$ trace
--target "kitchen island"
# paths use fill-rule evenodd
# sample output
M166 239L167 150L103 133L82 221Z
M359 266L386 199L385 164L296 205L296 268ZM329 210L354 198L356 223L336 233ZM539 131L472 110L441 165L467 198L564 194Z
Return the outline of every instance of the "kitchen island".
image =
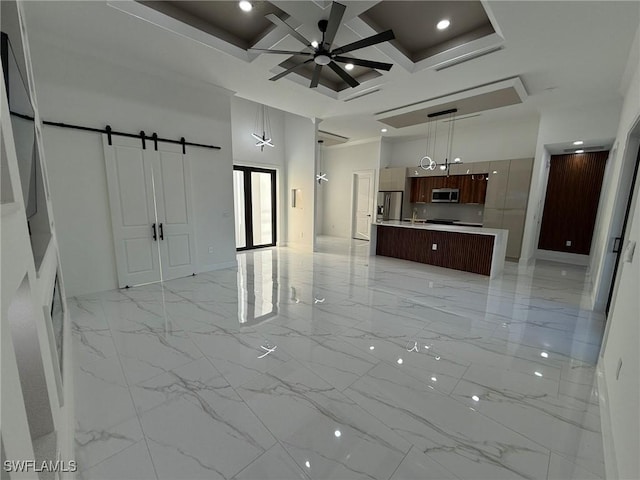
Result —
M370 241L370 255L388 256L437 266L476 273L494 278L503 272L509 230L450 225L428 224L403 221L383 221L371 224Z

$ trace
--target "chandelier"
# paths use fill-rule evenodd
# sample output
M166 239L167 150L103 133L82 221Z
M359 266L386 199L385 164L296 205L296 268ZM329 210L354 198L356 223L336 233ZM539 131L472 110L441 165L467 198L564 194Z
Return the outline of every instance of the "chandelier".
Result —
M419 165L423 170L432 171L439 169L449 175L450 166L453 162L457 164L462 163L459 156L451 160L454 134L455 114L458 112L456 108L429 114L428 113L426 154L420 160ZM437 136L438 122L437 118L448 114L448 125L446 155L443 161L439 162L435 161L436 155Z
M264 151L265 146L273 147L275 146L272 141L271 127L267 107L264 105L260 105L257 110L254 128L254 132L250 135L257 140L255 146L260 148L261 152ZM255 132L262 132L260 133Z

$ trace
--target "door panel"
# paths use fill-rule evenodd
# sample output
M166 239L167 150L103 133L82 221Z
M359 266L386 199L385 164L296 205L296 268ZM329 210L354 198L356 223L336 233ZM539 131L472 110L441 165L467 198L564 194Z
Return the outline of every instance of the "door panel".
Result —
M371 207L373 192L373 175L370 173L357 173L355 185L356 187L355 197L356 201L355 224L354 238L358 239L369 240L370 236L370 227L372 216Z
M596 152L579 154L557 155L551 157L549 173L538 246L539 249L589 255L608 152Z
M174 153L159 151L159 157L160 169L162 181L162 186L164 194L163 204L164 208L164 221L168 224L176 225L181 224L188 224L189 220L187 210L187 183L185 177L185 169L183 157L181 153ZM171 185L167 189L167 183Z
M159 144L154 165L154 177L157 188L155 189L158 209L160 258L162 262L162 278L165 280L187 276L196 272L194 224L192 214L190 171L189 158L182 153L181 146L169 144Z
M103 140L111 216L119 287L129 286L160 281L161 277L157 240L153 238L153 225L157 225L154 197L153 168L153 159L146 150L141 149L140 140L114 136L110 146L105 134Z

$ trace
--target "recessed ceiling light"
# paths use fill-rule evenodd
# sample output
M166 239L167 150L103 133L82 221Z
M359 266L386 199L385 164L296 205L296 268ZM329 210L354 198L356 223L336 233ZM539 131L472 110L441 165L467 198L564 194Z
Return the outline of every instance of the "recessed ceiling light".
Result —
M403 360L402 358L398 358L397 361L397 363L401 365L402 363L403 365Z
M437 23L437 27L439 30L443 30L449 27L450 25L450 21L446 19L443 19Z
M470 398L476 402L479 402L479 397L476 395L474 395Z
M584 142L580 140L577 140L573 142L573 145L583 145Z
M243 0L239 2L239 8L245 12L248 12L252 10L253 6L252 5L249 1Z
M340 430L336 430L334 433L334 434L336 438L340 438L341 436L341 432Z
M386 133L388 130L387 128L382 128L381 131L382 133Z
M438 168L443 171L447 169L446 165L442 165Z
M320 45L319 44L318 42L314 40L314 41L311 42L311 46L314 48L316 48Z
M437 380L437 379L434 375L432 378L431 376L431 381L436 382Z
M370 350L374 350L375 348L372 344L369 348Z
M461 162L461 159L459 157L455 157L457 158L454 158L454 162L457 163Z
M348 63L345 65L345 69L351 71L349 70L353 70L354 66L352 63Z
M541 352L540 356L544 358L548 358L549 354L548 356L548 353L543 351L544 352Z
M539 377L541 377L544 375L541 372L537 371L535 371L534 374Z
M583 149L579 149L575 151L576 154L580 154L585 152L584 151Z

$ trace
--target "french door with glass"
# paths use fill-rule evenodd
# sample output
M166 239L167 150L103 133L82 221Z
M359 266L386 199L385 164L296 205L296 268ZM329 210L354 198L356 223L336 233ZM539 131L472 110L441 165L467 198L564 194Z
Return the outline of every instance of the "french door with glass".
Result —
M262 168L239 166L234 166L233 178L234 186L234 208L236 247L238 251L276 245L276 171Z

